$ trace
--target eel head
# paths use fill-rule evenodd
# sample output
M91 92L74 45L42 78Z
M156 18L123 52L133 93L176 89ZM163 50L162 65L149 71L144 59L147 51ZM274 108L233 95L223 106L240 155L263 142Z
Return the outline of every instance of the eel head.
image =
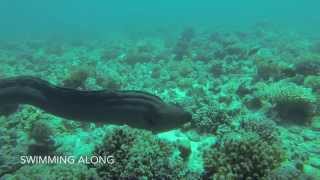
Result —
M148 119L149 125L153 132L161 132L170 130L182 127L185 124L191 121L192 117L190 113L186 111L180 106L176 104L170 103L167 104L161 108L159 108L157 114L156 112L156 117L151 117L153 118Z

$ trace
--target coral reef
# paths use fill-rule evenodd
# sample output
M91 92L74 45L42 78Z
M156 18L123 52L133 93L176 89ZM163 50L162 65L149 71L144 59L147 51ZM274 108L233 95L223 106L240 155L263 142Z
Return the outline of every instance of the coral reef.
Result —
M134 50L129 51L126 55L125 58L126 62L131 65L134 65L138 63L144 63L153 61L154 58L152 54L147 52L141 52L134 49Z
M217 103L213 103L209 106L203 106L196 111L192 119L192 122L193 126L201 132L214 133L217 131L220 126L224 126L230 124L231 120L229 116L224 110L219 107L219 103L215 102Z
M223 53L226 54L223 56L227 57L225 56L234 56L238 59L243 59L247 57L247 47L246 47L241 43L238 43L230 45L225 48Z
M26 143L22 143L24 142L16 138L19 137L18 133L13 129L8 129L0 128L0 177L4 175L4 174L11 173L15 171L21 167L23 165L21 165L19 157L26 154ZM3 123L4 118L3 120L1 117L1 123Z
M239 138L234 134L226 135L223 140L220 141L214 145L204 153L204 169L205 167L204 179L261 179L266 177L270 174L272 170L279 166L282 160L283 155L281 150L278 146L267 143L261 139L255 134L248 133L246 134L242 134Z
M315 106L316 98L314 94L312 93L311 89L296 85L296 84L288 82L280 81L281 82L274 83L267 85L262 85L262 87L259 87L258 93L261 98L269 101L274 105L273 110L275 110L277 114L282 120L290 122L294 122L302 124L310 122L311 118L314 116L316 108Z
M316 60L311 61L307 60L306 61L302 61L295 64L295 70L298 74L307 75L319 75L320 73L320 61L314 61Z
M198 24L189 24L196 28L167 27L151 30L147 29L124 32L111 33L98 39L85 39L81 37L70 40L64 39L38 39L12 40L0 39L0 77L10 77L20 75L30 75L40 77L61 86L83 90L140 90L149 92L158 96L166 102L177 102L193 115L192 123L182 129L155 134L123 127L75 122L50 115L39 109L26 105L0 106L0 179L7 177L13 179L32 178L55 179L59 176L65 176L70 179L90 179L82 172L95 173L94 179L104 178L143 179L206 179L210 178L241 179L245 177L253 179L289 179L308 178L305 174L317 174L320 170L319 160L320 98L320 63L319 42L314 36L280 27L268 22L258 22L256 26L245 28L209 27ZM62 166L50 165L22 166L19 160L20 155L92 155L104 154L108 155L113 154L120 162L111 166ZM287 156L279 168L274 169L280 162L276 155L280 147L280 143ZM255 155L264 161L256 161L252 156L248 157L246 153ZM257 163L255 167L247 166L251 162ZM198 177L203 171L205 176Z
M175 59L180 60L184 58L182 57L189 55L189 49L191 41L194 37L195 36L195 32L193 28L187 28L182 31L178 40L173 50L173 52L175 55Z
M319 93L320 91L320 76L316 76L310 75L312 76L306 76L305 80L304 78L304 83L303 83L306 87L311 88L314 92Z
M109 78L105 78L101 76L97 76L96 79L96 81L97 85L101 86L103 89L116 90L121 89L121 83L115 79Z
M53 141L52 137L54 134L52 128L46 123L39 120L32 123L31 131L29 135L32 140L28 147L28 154L34 156L36 155L39 156L53 155L57 147L55 146L54 139Z
M209 39L211 41L218 42L216 43L223 45L221 46L225 47L235 44L238 40L238 38L232 33L225 32L227 33L219 32L214 32L210 34Z
M45 50L47 54L50 54L58 56L64 55L62 54L66 51L64 51L64 47L59 43L51 42L52 43L48 42L47 42L48 44L46 48L45 49Z
M256 55L255 59L254 63L255 62L257 70L257 74L256 78L258 79L267 80L271 79L276 80L282 79L286 77L291 77L295 75L294 69L288 64L277 59L273 57L265 57L260 55Z
M115 129L109 136L106 136L101 145L96 147L94 154L99 156L112 155L117 163L110 165L103 165L93 166L101 178L108 179L145 179L178 179L187 176L183 169L184 165L180 156L175 156L172 145L168 144L157 139L149 133L125 127Z
M17 170L15 174L11 175L6 175L2 178L6 179L11 180L30 179L84 179L99 179L99 178L94 170L88 168L84 165L80 165L76 164L72 165L67 164L60 164L56 165L36 165L24 166L18 170Z
M219 77L221 75L225 73L225 70L222 63L216 62L214 62L211 66L210 71L215 77Z
M115 59L119 56L120 56L123 49L121 48L123 47L117 46L116 45L114 46L109 47L109 46L104 49L101 54L101 58L104 60L110 60Z
M271 144L276 143L280 141L279 133L275 123L271 120L267 119L263 119L255 120L245 119L240 122L240 127L244 129L245 131L250 132L256 133L262 140Z
M79 88L84 89L85 87L85 82L89 76L89 72L85 69L80 69L75 71L74 71L70 73L68 77L62 81L62 83L64 87L73 88Z
M316 179L311 176L307 175L300 170L295 167L294 165L290 164L286 164L279 167L277 168L270 173L266 179L279 180L290 180L294 179L303 180L313 180Z

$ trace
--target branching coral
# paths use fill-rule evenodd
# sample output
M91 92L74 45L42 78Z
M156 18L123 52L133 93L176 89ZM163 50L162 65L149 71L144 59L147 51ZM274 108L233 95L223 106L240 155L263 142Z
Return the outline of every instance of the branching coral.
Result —
M263 140L269 143L275 143L279 141L279 133L277 129L276 125L273 121L265 119L260 119L262 120L242 120L240 123L240 127L249 132L251 132L255 133Z
M267 176L274 168L278 167L282 159L282 152L279 147L269 144L254 134L249 133L247 134L242 134L242 136L238 138L234 138L234 133L219 142L209 149L204 153L204 166L205 170L204 179L235 179L239 180L250 179L260 179Z
M299 86L293 83L280 81L282 82L273 83L268 85L264 85L259 88L258 95L263 99L265 99L273 104L273 108L276 112L279 117L283 120L288 121L299 123L305 123L310 121L312 117L315 113L316 108L315 102L316 104L316 98L310 89Z
M229 124L231 120L227 113L217 105L219 103L217 103L207 106L203 106L197 110L193 117L192 122L197 129L201 132L209 132L213 133L216 132L221 125L227 125Z
M178 156L174 156L173 146L161 141L153 136L149 133L125 127L116 129L108 136L106 136L101 145L96 147L94 154L100 156L104 156L113 155L116 162L111 165L95 165L97 172L101 178L108 179L178 179L183 177L186 173L183 168L184 166L182 159Z
M10 121L8 121L8 128L12 128L13 127L17 128L22 129L25 131L31 132L32 126L35 122L40 120L46 122L44 121L48 121L53 117L48 114L45 113L41 110L37 108L30 106L23 106L23 108L21 108L21 110L11 116L7 117L10 118Z

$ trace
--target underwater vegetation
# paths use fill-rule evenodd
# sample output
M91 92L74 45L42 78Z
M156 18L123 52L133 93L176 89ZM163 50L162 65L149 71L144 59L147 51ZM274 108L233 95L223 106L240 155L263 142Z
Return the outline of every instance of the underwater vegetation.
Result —
M72 41L64 40L53 42L46 40L0 41L0 79L23 75L29 75L43 79L55 85L78 90L110 90L114 92L122 90L134 90L147 92L160 97L164 103L173 102L172 107L180 108L192 115L191 121L181 126L169 121L154 122L148 121L152 125L160 125L172 127L166 131L158 133L145 126L130 127L130 123L104 124L74 121L50 114L36 107L25 105L0 106L0 179L42 179L106 179L228 179L232 180L253 179L320 179L320 42L302 33L279 28L269 24L260 23L247 29L228 29L191 27L158 31L154 34L141 37L142 32L112 39ZM114 156L115 164L21 164L19 157L25 155L44 157L65 156ZM156 120L160 118L148 115L149 119Z

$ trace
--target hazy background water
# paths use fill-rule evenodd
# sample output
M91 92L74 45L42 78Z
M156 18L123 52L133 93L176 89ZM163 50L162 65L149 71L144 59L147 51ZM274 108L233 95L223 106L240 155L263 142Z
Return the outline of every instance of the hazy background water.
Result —
M0 0L0 38L15 39L28 38L63 37L98 37L111 36L113 32L137 31L146 32L150 29L161 28L168 30L185 26L204 27L208 26L213 27L217 26L224 27L247 27L255 23L266 21L286 27L305 31L309 33L320 31L320 16L319 12L320 0L270 0L266 1L252 0L197 0L161 0L157 1L147 0L72 0Z

